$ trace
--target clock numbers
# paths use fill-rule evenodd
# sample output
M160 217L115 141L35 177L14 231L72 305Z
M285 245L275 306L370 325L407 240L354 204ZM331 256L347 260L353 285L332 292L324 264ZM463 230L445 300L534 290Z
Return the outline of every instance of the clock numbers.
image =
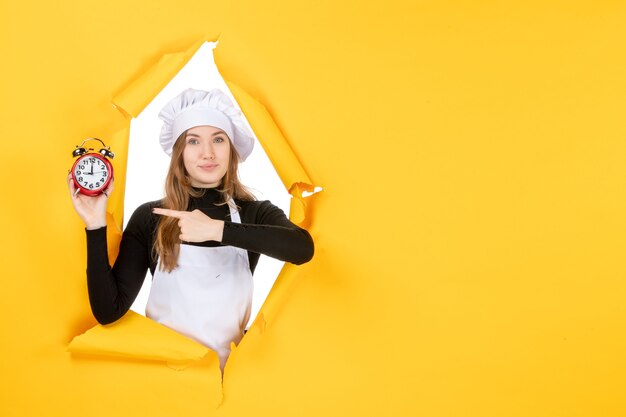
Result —
M106 162L97 157L86 156L79 160L75 167L74 174L77 184L85 189L94 190L98 190L105 186L110 173Z

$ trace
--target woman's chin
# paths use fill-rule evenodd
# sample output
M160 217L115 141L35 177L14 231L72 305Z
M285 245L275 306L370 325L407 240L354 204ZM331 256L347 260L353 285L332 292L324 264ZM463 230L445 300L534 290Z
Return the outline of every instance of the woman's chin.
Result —
M214 188L220 185L221 181L221 178L217 179L218 178L192 178L191 183L192 186L199 188Z

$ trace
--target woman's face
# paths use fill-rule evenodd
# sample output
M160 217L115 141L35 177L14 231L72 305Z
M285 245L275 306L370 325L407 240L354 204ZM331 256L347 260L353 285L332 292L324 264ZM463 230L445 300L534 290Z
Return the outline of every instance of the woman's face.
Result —
M188 129L185 140L185 147L183 151L183 159L185 168L190 178L192 186L203 188L213 188L220 185L221 180L227 171L230 158L230 142L225 132L218 128L211 126L199 126Z

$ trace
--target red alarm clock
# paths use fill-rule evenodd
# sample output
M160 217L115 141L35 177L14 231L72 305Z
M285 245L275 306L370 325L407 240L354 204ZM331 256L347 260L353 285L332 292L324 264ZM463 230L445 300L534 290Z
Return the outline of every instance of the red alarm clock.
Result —
M81 193L88 196L96 196L105 191L113 177L113 168L109 159L114 159L114 153L110 151L110 147L106 146L103 141L97 138L87 138L81 145L77 145L75 150L72 152L72 156L77 158L72 167L70 174L76 188L76 193ZM90 140L95 140L100 142L104 147L97 152L92 152L94 148L84 148L83 145Z

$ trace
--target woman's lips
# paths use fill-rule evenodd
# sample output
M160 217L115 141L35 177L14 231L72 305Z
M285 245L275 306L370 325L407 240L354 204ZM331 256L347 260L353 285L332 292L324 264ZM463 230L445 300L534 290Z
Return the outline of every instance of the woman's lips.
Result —
M215 164L209 164L207 165L202 165L198 167L202 169L205 170L211 170L219 165Z

